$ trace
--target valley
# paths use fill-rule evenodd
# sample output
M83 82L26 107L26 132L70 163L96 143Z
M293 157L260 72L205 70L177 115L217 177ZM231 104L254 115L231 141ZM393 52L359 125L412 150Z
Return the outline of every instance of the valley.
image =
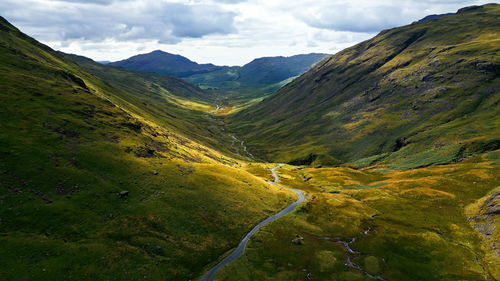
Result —
M500 280L500 46L500 4L468 7L444 16L432 16L405 26L384 30L373 38L332 55L315 54L257 59L239 68L196 63L184 57L157 51L114 63L99 63L85 57L56 51L30 37L0 16L0 255L0 280L390 280Z

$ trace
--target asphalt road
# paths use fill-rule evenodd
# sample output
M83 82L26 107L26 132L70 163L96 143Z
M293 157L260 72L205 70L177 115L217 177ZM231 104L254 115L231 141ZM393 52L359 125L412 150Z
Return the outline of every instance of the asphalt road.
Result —
M199 280L201 281L213 281L216 274L219 270L227 264L239 258L243 254L247 244L249 240L259 229L273 221L291 212L301 203L305 200L304 193L300 190L279 186L293 191L298 195L298 200L289 205L285 208L279 212L269 217L262 221L257 225L244 237L236 248L236 249L227 256L220 262L216 265ZM276 172L276 169L284 165L281 164L271 169L271 171L275 179L269 183L276 184L279 182L279 178Z

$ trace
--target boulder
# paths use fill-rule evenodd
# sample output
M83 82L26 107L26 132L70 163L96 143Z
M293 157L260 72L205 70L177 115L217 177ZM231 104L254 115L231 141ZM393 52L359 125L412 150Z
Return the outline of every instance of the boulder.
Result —
M293 243L297 245L302 245L304 244L303 239L304 241L304 238L297 234L295 238L292 240L292 244Z
M117 192L117 196L120 198L123 198L129 195L129 191L122 191L118 193Z

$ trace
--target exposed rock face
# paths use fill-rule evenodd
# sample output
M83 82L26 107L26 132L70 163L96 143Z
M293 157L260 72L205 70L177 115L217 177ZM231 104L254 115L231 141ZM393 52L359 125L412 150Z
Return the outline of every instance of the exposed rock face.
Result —
M499 215L500 215L500 191L497 191L484 201L479 210L473 217L469 218L473 226L476 230L482 234L483 238L488 244L491 249L495 253L496 257L500 257L500 247L499 249L500 241L500 232L497 228Z
M295 238L292 240L292 244L293 243L297 245L302 245L304 244L303 239L304 241L304 238L297 234Z

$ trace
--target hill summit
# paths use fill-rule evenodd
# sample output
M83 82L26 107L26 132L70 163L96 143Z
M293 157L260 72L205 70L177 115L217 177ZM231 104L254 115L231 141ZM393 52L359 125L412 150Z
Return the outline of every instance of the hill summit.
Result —
M216 66L212 64L199 64L190 60L184 56L169 53L159 50L157 50L149 53L137 55L121 61L109 63L109 65L122 67L130 70L146 72L152 72L162 74L167 74L179 77L186 77L191 75L209 72L217 70L221 68L220 66Z

